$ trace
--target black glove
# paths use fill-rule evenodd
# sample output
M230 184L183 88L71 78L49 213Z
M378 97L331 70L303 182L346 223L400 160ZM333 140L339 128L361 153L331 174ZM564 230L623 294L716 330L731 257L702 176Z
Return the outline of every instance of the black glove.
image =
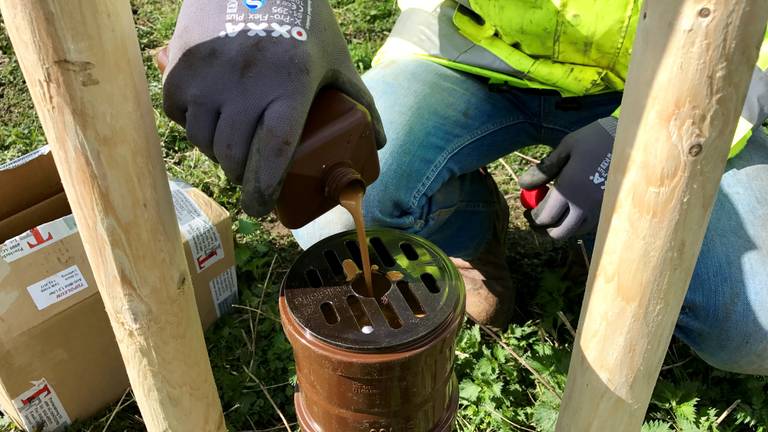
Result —
M611 156L618 121L611 116L597 121L566 136L557 148L539 163L528 169L519 179L520 186L525 189L535 189L557 178L557 182L538 206L527 214L532 227L545 229L553 239L563 239L573 236L588 233L597 227Z
M618 120L612 117L596 121L566 136L560 146L538 164L528 169L520 178L520 186L525 189L535 189L556 178L556 184L538 206L525 214L534 229L544 229L552 238L561 239L585 234L596 229L599 218ZM768 117L768 76L758 68L755 69L742 112L743 119L758 128ZM741 137L736 135L735 141L739 141Z
M185 0L182 6L175 31L169 45L167 67L164 77L164 110L171 119L185 127L189 140L205 154L220 164L228 178L242 186L242 207L248 214L260 216L271 211L280 192L284 175L291 161L312 101L319 89L327 86L336 88L367 108L371 114L380 147L384 145L385 139L379 116L371 96L353 66L346 44L327 0Z

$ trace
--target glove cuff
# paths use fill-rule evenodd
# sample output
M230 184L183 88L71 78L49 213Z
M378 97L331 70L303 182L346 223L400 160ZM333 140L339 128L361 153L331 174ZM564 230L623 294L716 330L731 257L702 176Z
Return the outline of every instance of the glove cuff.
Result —
M598 120L598 124L613 138L615 139L617 131L618 119L614 117L606 117Z

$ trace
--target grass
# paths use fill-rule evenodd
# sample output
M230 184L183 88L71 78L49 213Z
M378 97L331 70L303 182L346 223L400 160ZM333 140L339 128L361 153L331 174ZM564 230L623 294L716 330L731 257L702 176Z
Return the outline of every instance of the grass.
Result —
M256 220L245 216L238 207L239 192L213 164L188 144L184 132L160 113L161 86L159 76L151 62L151 51L165 43L173 32L178 1L136 0L132 2L154 104L168 172L205 191L234 214L241 306L207 332L206 338L213 368L229 428L234 431L257 430L284 430L281 413L296 430L292 398L295 375L291 349L280 329L277 307L279 282L300 249L272 217ZM496 339L478 327L466 324L458 340L456 367L461 393L458 429L462 431L553 431L574 337L565 322L576 327L585 278L582 256L572 245L552 242L529 231L515 199L518 187L508 169L498 162L489 167L512 204L508 258L519 293L517 321ZM683 431L768 431L768 383L765 378L730 374L712 369L676 339L671 345L648 412L644 432ZM0 161L12 159L42 145L45 140L3 26L0 33ZM333 0L354 60L360 71L367 69L378 46L382 43L398 12L392 0ZM70 427L74 431L140 431L145 429L132 395L128 392L122 401L104 410L103 414ZM530 162L512 154L503 160L518 176ZM526 150L527 155L540 158L547 150L540 147ZM0 416L0 432L17 430ZM271 404L256 380L262 382L278 409Z

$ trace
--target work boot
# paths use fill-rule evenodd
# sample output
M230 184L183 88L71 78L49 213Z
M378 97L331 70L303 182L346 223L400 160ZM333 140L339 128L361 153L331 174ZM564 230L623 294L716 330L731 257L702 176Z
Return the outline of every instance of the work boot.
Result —
M509 269L506 263L506 237L509 220L509 208L504 198L499 191L490 174L486 174L498 197L496 219L493 225L493 232L491 238L476 257L466 260L459 258L451 258L463 278L467 294L466 305L466 312L473 321L501 330L505 330L512 318L514 306L515 292Z

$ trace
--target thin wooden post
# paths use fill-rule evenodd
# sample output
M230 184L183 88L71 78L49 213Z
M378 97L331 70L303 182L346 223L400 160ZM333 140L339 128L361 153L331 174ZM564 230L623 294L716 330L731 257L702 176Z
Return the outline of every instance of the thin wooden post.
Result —
M603 209L593 264L591 268L557 431L639 431L696 262L758 51L768 15L768 3L763 0L647 0L641 15Z
M125 0L0 0L0 9L48 139L121 352L139 408L149 431L225 431L224 419L213 378L169 190L129 1Z

